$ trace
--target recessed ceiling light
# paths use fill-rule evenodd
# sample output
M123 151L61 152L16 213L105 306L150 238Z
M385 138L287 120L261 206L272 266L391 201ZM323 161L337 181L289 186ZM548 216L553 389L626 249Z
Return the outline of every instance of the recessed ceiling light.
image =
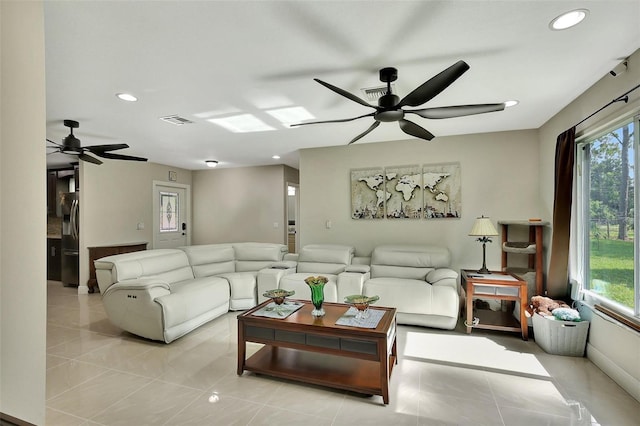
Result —
M508 108L516 105L519 104L519 101L515 100L511 100L504 102L505 108Z
M218 161L214 160L206 160L205 162L208 167L212 168L217 166L218 165Z
M268 125L256 117L250 114L243 114L222 118L216 118L208 119L207 121L218 125L232 132L237 133L257 132L264 131L275 130L275 128Z
M553 30L562 30L570 28L580 23L585 19L589 12L587 9L577 9L565 13L555 18L550 22L549 27Z
M131 94L127 93L117 93L116 96L123 101L134 102L138 100L138 98Z
M274 155L273 154L272 159L276 159L275 160L282 158L278 155Z

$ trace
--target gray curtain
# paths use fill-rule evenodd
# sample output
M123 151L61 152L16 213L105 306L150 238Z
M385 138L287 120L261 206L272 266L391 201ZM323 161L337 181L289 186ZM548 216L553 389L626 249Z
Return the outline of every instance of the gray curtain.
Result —
M553 211L551 252L547 282L547 292L549 297L565 297L569 292L569 277L568 273L569 261L569 251L571 216L574 163L575 159L575 136L576 128L575 125L558 136L556 145L555 162L554 206Z

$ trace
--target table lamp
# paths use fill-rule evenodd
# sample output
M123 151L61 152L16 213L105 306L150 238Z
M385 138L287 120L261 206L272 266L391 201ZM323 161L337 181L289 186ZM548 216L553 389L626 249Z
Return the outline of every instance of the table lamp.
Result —
M473 236L480 237L476 240L482 243L483 255L483 259L482 268L476 272L480 274L488 274L489 272L486 266L486 244L487 242L491 243L492 241L489 237L498 235L498 233L488 217L481 216L475 220L472 229L468 235Z

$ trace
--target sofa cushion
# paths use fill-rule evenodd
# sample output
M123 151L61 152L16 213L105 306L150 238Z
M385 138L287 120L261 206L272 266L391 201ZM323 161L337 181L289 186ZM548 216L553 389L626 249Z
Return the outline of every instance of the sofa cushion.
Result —
M235 271L240 272L258 271L258 270L270 267L273 263L281 261L284 255L287 251L287 246L281 244L259 243L252 243L234 243L233 246L236 260Z
M159 297L155 299L163 307L164 325L165 329L173 327L211 310L218 305L226 305L228 310L230 294L228 282L224 278L216 277L203 277L170 284L171 294Z
M413 245L385 245L376 247L372 252L371 261L371 274L372 278L385 277L391 277L408 278L424 280L427 274L435 268L448 267L450 262L450 254L448 249L442 247Z
M297 272L313 274L337 274L344 271L345 267L350 264L355 252L355 248L351 246L323 244L305 245L300 251L298 258Z
M229 244L210 244L206 245L197 245L181 247L179 249L185 252L193 269L194 277L200 277L218 275L222 273L235 272L235 254L233 245Z

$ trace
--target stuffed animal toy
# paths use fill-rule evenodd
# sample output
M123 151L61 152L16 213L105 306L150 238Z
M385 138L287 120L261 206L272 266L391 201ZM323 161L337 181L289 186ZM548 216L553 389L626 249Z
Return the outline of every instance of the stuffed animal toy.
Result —
M531 298L531 302L534 312L536 312L543 316L551 316L554 309L561 308L569 308L571 307L562 301L557 301L547 297L543 296L534 296Z

